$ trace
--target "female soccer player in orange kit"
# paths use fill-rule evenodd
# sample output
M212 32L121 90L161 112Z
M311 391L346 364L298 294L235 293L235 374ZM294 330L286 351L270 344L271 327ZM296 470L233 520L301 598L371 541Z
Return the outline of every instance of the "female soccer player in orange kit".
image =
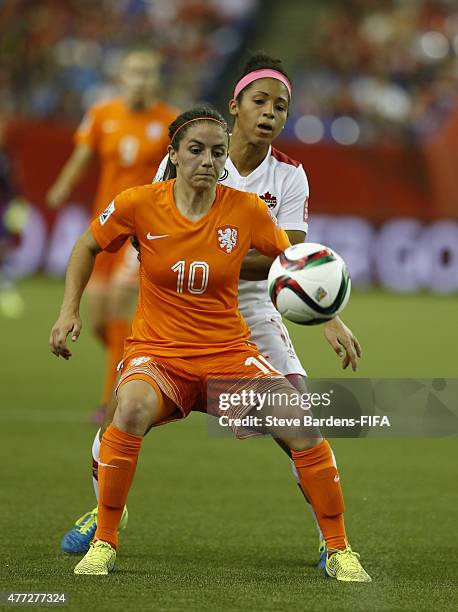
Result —
M257 195L238 191L217 184L227 158L229 130L222 117L214 110L203 107L180 115L170 126L169 157L177 172L176 179L132 189L117 196L74 246L67 272L65 293L60 315L51 333L50 346L53 353L67 359L72 355L66 344L68 333L76 341L81 329L79 304L97 255L102 250L117 252L132 234L139 240L142 253L139 302L123 358L123 369L117 392L117 406L113 421L104 434L100 450L98 524L95 539L86 555L74 569L77 574L106 574L114 568L118 540L118 527L134 474L143 437L150 427L184 417L193 409L201 408L210 379L228 380L225 390L234 393L250 390L263 393L273 391L297 398L296 390L265 358L249 340L249 330L237 307L237 289L241 265L249 249L254 248L272 259L290 244L286 233L280 229L265 204ZM339 478L330 447L317 430L274 431L268 427L261 430L272 434L290 451L303 489L312 505L327 543L326 573L338 580L368 582L370 578L347 543L343 517L343 499ZM272 403L269 407L273 416L302 418L303 413L293 400L287 407ZM229 419L247 416L254 407L234 405L225 413ZM247 433L235 423L234 430L240 438Z
M166 150L168 143L167 126L178 115L175 110L158 99L160 59L155 52L139 49L127 53L121 64L120 81L122 94L119 98L93 106L83 120L75 135L75 149L47 195L48 206L58 208L68 200L74 186L79 182L93 157L97 156L100 163L100 176L92 214L99 215L109 202L119 193L125 189L150 182L152 172L159 164ZM136 271L136 253L129 244L116 253L103 253L98 257L87 291L90 321L93 333L98 337L107 349L107 365L104 389L101 401L101 411L103 417L104 408L111 394L116 374L116 367L122 356L124 341L129 332L133 306L137 298L137 287L136 274L126 274L130 266Z
M248 60L235 84L233 96L229 104L229 109L234 121L225 169L219 181L223 185L258 194L264 200L282 228L286 231L291 244L303 242L306 237L309 187L305 172L301 164L273 147L272 143L280 134L286 122L291 101L291 83L280 60L256 52ZM286 377L301 392L306 392L306 375L280 316L268 296L266 280L271 260L252 251L242 264L238 296L239 309L250 329L252 338L271 364ZM342 368L351 364L355 371L361 351L358 341L349 329L337 317L323 325L325 336L332 347L342 358ZM69 553L86 553L96 529L97 507L79 517L62 539L60 548ZM92 472L94 488L97 498L98 490L97 476L101 434L101 429L95 436L92 447ZM326 555L325 542L315 518L319 536L319 568L325 567ZM174 169L166 156L160 166L155 180L167 179L169 170ZM111 401L105 426L111 421L115 406ZM127 507L119 528L124 529L127 523ZM299 480L292 462L294 478L299 485Z

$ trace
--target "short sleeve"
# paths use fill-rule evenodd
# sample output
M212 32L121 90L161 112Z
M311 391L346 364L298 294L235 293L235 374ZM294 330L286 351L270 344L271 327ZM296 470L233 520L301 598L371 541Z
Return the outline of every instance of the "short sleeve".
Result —
M254 209L252 219L252 242L251 246L264 255L272 257L276 257L281 252L290 246L290 242L286 233L283 229L279 227L277 220L271 212L265 202L255 194L252 194L254 199Z
M84 116L74 135L74 141L76 145L83 144L94 150L97 149L99 137L99 122L96 107L91 107Z
M308 228L308 209L309 187L307 177L301 164L288 177L284 192L281 199L281 203L277 217L280 226L286 230L299 230L307 232Z
M90 227L92 233L96 241L103 250L111 252L115 252L119 250L126 240L135 233L134 214L135 199L136 187L125 191L118 195L107 207L102 213L91 222Z

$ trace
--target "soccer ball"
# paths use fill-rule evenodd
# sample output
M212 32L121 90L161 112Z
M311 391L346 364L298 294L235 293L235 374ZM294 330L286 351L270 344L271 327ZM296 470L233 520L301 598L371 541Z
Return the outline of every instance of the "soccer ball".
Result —
M322 323L333 318L342 312L349 299L351 288L351 281L344 261L339 255L328 247L314 243L300 243L288 248L275 259L270 269L268 277L268 289L272 302L281 315L293 322L304 325L312 325Z

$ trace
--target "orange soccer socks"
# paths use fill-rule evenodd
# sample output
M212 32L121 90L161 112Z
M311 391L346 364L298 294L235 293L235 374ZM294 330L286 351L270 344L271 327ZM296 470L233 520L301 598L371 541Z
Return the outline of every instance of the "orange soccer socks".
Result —
M347 547L347 542L343 516L344 508L344 502L338 472L335 465L331 449L326 439L319 444L303 451L291 451L292 456L300 481L301 486L306 496L313 508L328 548L342 550Z
M111 396L114 384L117 374L117 367L123 356L124 342L130 331L130 323L126 320L118 319L108 320L106 327L107 368L105 378L105 384L102 399L102 404L107 404Z
M98 483L99 495L97 528L95 538L108 542L116 549L118 541L118 527L134 475L143 437L127 433L118 429L111 424L103 435L100 450L100 458L98 468Z

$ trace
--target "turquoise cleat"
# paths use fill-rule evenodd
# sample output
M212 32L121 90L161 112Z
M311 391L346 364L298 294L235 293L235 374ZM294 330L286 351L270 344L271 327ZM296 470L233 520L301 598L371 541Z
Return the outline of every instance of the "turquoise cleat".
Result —
M319 560L317 564L317 568L322 569L324 570L326 566L327 553L327 549L326 542L323 538L323 540L320 540L318 553L319 551Z
M89 550L90 544L94 537L97 526L97 507L83 515L76 521L73 527L64 536L61 542L61 548L65 553L72 554L78 554L85 553ZM119 531L123 530L127 527L128 515L127 507L124 508L119 527Z

